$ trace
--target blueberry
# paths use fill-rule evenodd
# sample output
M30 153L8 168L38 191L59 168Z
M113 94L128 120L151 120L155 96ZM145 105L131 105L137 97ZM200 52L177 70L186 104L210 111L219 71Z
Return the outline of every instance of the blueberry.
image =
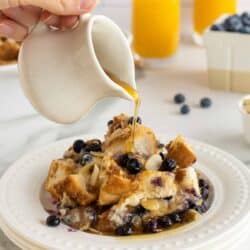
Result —
M111 121L108 121L107 125L110 126L113 124L113 120L109 120Z
M122 156L121 154L117 160L117 164L122 167L125 168L127 165L128 160L130 159L129 154L123 154Z
M162 216L164 217L160 217L158 220L159 225L163 228L167 228L171 226L173 224L172 221L169 216Z
M242 23L247 26L250 26L250 12L244 12L241 16Z
M199 187L201 188L206 187L204 188L209 188L209 186L205 181L204 179L199 179Z
M133 233L132 226L130 223L126 223L128 224L125 224L121 226L117 227L115 231L116 235L123 236L127 236L132 234Z
M146 213L146 209L142 206L140 205L138 206L134 209L133 214L140 216L144 215Z
M232 16L231 16L225 19L224 24L223 24L226 30L226 31L233 32L238 32L242 29L243 25L241 18L239 15L234 15Z
M225 29L223 25L221 24L216 24L212 25L210 29L213 31L224 31Z
M184 95L180 93L176 94L174 97L174 101L176 104L180 104L185 102L185 98L186 99Z
M207 200L209 196L209 190L207 188L203 187L202 189L201 187L201 195L203 199L203 200Z
M73 149L75 153L80 153L82 149L84 149L86 145L84 141L82 140L76 140L73 144Z
M250 34L250 26L243 26L241 30L240 31L241 33L246 34Z
M85 150L87 152L100 152L102 151L102 147L101 142L97 141L96 142L92 142L92 143L86 145Z
M180 110L180 113L184 115L190 113L190 107L189 106L185 104L185 105L182 106Z
M59 225L61 221L59 217L55 215L52 215L48 216L46 220L46 224L50 227L55 227Z
M159 171L165 171L172 172L174 169L175 171L175 169L177 165L176 161L173 159L168 158L164 159L160 167Z
M182 219L179 213L172 213L174 214L170 214L169 216L172 222L175 223L179 223L183 220Z
M80 159L80 163L83 167L84 166L92 161L93 159L92 155L88 153L84 153L81 157Z
M203 108L209 108L212 104L212 100L210 98L206 97L205 97L201 99L200 102L200 106Z
M208 209L208 208L204 202L203 201L202 205L198 206L195 207L195 210L200 213L205 213Z
M141 170L141 166L140 162L136 159L134 158L130 158L127 162L126 169L132 174L136 174L140 172Z
M156 233L158 230L158 221L156 219L152 219L150 220L144 224L143 232L144 231L146 233Z
M129 122L127 123L132 125L134 120L134 117L130 117L128 121ZM142 124L142 121L140 117L137 117L136 122L136 123L141 124Z

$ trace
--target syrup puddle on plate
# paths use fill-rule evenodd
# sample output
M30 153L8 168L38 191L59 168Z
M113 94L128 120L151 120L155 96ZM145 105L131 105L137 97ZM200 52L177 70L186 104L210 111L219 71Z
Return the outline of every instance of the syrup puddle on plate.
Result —
M134 113L132 126L132 130L130 140L127 148L127 152L133 152L134 148L135 134L137 120L141 104L141 99L139 94L136 89L133 88L128 84L122 81L113 74L107 71L105 71L111 80L121 87L133 98L134 102Z

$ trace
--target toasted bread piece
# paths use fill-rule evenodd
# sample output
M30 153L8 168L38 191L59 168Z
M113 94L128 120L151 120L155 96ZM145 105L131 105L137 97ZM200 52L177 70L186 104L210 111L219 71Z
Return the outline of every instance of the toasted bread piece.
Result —
M45 187L47 191L51 193L52 196L58 199L62 198L63 192L64 191L57 188L56 187L61 184L62 184L67 177L69 175L73 173L76 168L76 166L75 162L71 159L58 159L60 160L56 160L52 161L47 179L46 180Z
M179 136L174 140L172 141L167 145L167 148L168 152L167 157L176 160L177 164L180 168L185 168L193 165L196 161L196 156L194 152L190 146L186 143L183 137Z
M72 174L74 175L69 175L65 180L63 184L63 189L66 194L74 201L78 204L84 206L89 204L95 200L97 196L97 192L94 192L92 189L92 192L88 191L87 186L87 182L86 178L82 175L78 174Z

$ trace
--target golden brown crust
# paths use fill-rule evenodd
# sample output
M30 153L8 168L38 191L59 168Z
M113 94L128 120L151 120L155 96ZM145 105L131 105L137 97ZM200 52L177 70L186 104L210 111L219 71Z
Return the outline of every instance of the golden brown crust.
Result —
M183 137L179 136L175 139L176 140L171 141L167 147L168 152L167 157L176 160L176 161L180 168L185 168L193 165L196 161L196 156L194 152L190 146L186 143Z
M8 64L10 63L14 63L17 61L20 47L20 44L10 39L2 38L0 40L0 65Z

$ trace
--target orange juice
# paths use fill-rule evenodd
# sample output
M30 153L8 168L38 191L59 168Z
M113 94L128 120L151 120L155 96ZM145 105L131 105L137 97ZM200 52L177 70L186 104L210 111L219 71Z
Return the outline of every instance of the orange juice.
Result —
M179 39L180 8L180 4L179 0L133 0L133 18L132 22L133 38L133 48L136 53L142 57L149 58L162 58L170 56L176 53L178 47Z
M193 18L195 32L199 34L202 34L206 28L210 26L214 21L222 15L228 13L228 14L232 14L236 13L237 4L237 0L194 0L194 20Z

